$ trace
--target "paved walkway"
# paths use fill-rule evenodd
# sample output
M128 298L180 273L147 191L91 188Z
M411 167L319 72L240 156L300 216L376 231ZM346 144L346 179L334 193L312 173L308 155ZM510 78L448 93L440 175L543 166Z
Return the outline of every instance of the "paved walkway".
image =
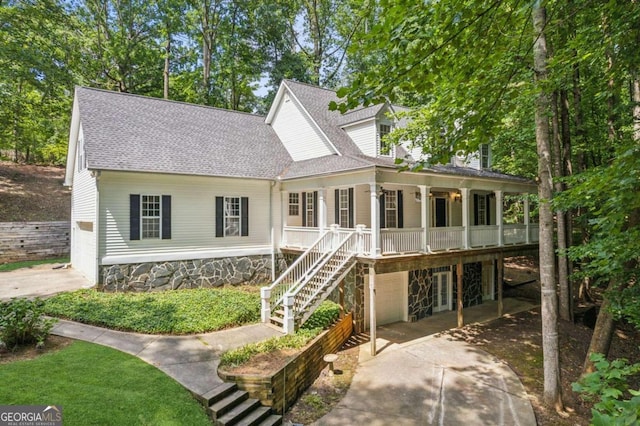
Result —
M46 297L64 291L70 291L82 288L89 288L90 285L87 279L77 271L71 268L66 268L52 269L56 266L63 266L52 264L45 264L6 272L0 272L0 300L8 300L14 297Z
M135 356L155 366L177 381L194 394L203 395L224 382L217 375L220 353L251 343L264 340L272 336L281 335L277 330L262 324L257 324L216 332L196 335L178 336L149 335L116 331L69 321L61 320L53 327L52 333L58 335L99 344L110 347Z

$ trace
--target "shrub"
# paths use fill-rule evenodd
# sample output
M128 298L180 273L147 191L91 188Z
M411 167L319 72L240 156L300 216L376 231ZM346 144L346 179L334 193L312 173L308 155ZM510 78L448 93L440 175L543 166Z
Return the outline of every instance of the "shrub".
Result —
M55 322L53 319L48 319L44 317L44 302L38 298L31 300L20 298L15 298L7 302L3 302L0 306L0 341L9 348L24 344L36 343L39 347L43 345Z
M592 424L597 426L602 425L629 425L636 424L640 419L640 390L629 389L628 378L640 374L640 364L630 364L624 359L617 359L610 362L602 354L596 353L590 357L597 371L586 375L578 382L572 385L573 390L580 393L583 399L595 402L592 412Z
M307 321L300 328L309 330L317 328L326 329L339 319L340 309L340 305L330 301L324 301L313 313Z

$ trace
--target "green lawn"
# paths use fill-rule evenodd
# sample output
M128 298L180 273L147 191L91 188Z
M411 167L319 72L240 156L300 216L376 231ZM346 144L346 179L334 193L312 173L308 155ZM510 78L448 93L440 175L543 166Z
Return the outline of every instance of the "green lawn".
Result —
M60 258L41 260L25 261L9 263L4 264L0 264L0 272L5 272L12 271L18 269L25 268L42 264L51 264L58 263L63 264L69 262L69 258L68 257L64 258Z
M260 296L256 288L249 290L241 288L224 288L222 289L203 289L183 290L143 293L105 293L92 290L82 290L60 294L45 300L45 312L49 315L114 329L155 334L180 334L199 333L218 330L260 321Z
M211 424L202 406L179 384L154 367L130 355L103 346L77 341L57 352L43 355L33 360L19 361L0 365L0 403L4 405L56 405L63 407L63 424L68 425L205 425Z

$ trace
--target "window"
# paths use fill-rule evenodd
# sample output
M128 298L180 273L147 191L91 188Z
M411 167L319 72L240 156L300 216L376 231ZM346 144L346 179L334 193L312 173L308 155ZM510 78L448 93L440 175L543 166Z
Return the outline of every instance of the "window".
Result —
M385 202L385 227L390 228L397 228L397 192L385 190L384 192Z
M349 189L339 189L339 196L337 201L338 205L338 223L340 227L346 228L350 228L350 223L349 194Z
M218 196L215 199L215 233L216 237L224 237L245 236L249 236L249 201L248 197Z
M77 147L78 153L78 162L77 167L78 173L86 168L85 154L84 141L82 134L78 139L78 143Z
M477 206L476 205L478 219L477 220L477 225L485 225L487 224L486 217L487 219L486 202L487 201L485 196L479 196L476 198Z
M241 217L240 213L241 209L240 202L240 197L224 197L224 236L239 236L240 232L241 224L240 225Z
M383 138L391 132L391 126L387 124L380 124L379 127L380 154L381 155L390 156L394 153L392 151L393 146L383 139Z
M481 144L480 147L480 161L481 169L486 169L490 168L490 152L489 145L487 144Z
M300 214L299 209L299 194L297 193L289 193L289 216L297 216Z
M305 203L305 219L306 226L312 227L316 227L315 218L315 198L314 196L315 192L308 192L304 194L306 198Z
M151 239L171 239L171 195L150 195L130 194L130 240Z
M141 195L141 231L142 229L141 237L144 239L160 238L161 207L160 200L160 196L154 195Z

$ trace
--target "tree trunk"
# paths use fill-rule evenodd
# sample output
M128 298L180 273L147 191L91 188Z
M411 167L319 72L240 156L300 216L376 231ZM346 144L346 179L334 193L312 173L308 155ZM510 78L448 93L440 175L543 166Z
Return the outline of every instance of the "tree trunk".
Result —
M566 252L567 245L566 240L566 214L561 210L556 210L557 236L557 247L558 251L557 258L558 269L559 301L559 314L561 319L567 321L572 321L572 309L573 305L570 286L568 276L568 272ZM562 141L564 134L564 127L560 132L560 116L559 107L560 97L557 91L553 92L553 174L555 179L555 190L557 194L564 190L564 185L558 178L564 177L563 161L562 156Z
M171 46L171 33L169 29L167 24L167 38L165 48L165 56L163 76L163 93L164 99L169 100L169 82L170 68Z
M539 0L534 3L532 12L534 35L534 44L533 53L535 77L537 85L538 94L535 101L535 117L537 150L539 159L538 170L540 183L538 188L540 201L539 210L539 230L540 234L539 253L541 290L544 384L544 403L562 412L563 407L560 382L559 354L557 324L557 300L555 286L555 261L553 241L553 213L551 209L552 189L551 157L549 135L549 98L545 88L547 80L547 50L544 30L546 23L546 11Z

